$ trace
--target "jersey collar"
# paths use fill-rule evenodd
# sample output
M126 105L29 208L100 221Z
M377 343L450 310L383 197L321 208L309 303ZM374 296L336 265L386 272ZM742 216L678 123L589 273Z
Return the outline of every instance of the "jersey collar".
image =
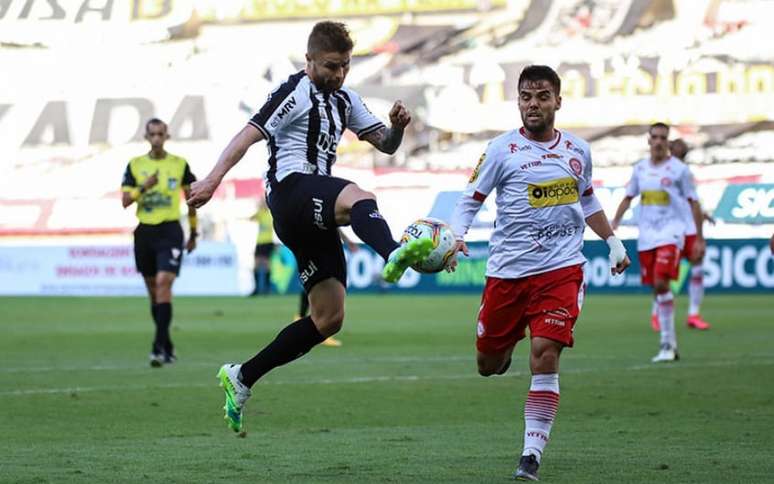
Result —
M539 142L529 139L526 135L526 130L522 126L518 131L519 135L525 140L530 143L543 149L550 150L554 149L559 143L562 137L561 131L554 129L555 134L555 138L552 143L548 146L543 142Z

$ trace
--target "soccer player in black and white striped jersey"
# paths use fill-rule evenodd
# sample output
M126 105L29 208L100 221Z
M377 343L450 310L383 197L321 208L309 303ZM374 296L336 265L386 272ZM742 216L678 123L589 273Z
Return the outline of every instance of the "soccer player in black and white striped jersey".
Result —
M250 146L262 140L268 141L269 167L265 177L267 197L277 235L293 252L298 263L299 275L311 304L311 315L298 320L283 329L276 338L251 359L241 364L222 365L218 375L226 393L225 419L235 432L243 431L242 410L255 382L272 369L298 358L340 330L343 322L346 287L346 265L337 227L351 224L354 233L386 260L383 276L387 282L396 282L409 266L426 258L432 249L431 239L416 239L401 245L393 239L389 227L379 212L374 194L363 190L353 182L331 176L331 168L336 159L336 148L345 129L349 129L384 153L394 153L401 143L404 130L412 116L399 100L389 112L391 127L387 127L369 111L357 93L342 86L349 70L353 43L345 24L326 21L315 25L308 39L305 70L295 74L271 93L267 101L240 132L231 140L208 177L192 186L188 204L198 208L208 201L225 175L244 155Z

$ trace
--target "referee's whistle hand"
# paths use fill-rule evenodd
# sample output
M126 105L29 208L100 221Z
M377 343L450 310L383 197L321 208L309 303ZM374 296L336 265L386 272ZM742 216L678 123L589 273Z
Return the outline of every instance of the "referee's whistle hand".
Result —
M218 184L213 183L206 179L192 183L186 201L189 206L195 208L199 208L208 202L211 198Z

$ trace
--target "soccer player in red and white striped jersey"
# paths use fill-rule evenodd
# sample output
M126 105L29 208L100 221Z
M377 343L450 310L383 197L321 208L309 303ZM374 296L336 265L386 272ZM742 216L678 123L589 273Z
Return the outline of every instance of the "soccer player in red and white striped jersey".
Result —
M497 211L495 227L490 240L487 278L477 322L477 359L479 372L483 377L507 372L515 345L530 331L530 368L533 375L524 411L525 426L523 451L514 478L537 481L538 467L554 421L559 401L559 356L564 347L573 345L573 328L583 302L584 288L582 267L586 260L581 252L586 224L609 244L612 273L621 273L630 263L622 244L615 236L601 207L593 192L591 155L588 143L568 133L554 129L555 112L561 107L560 78L548 66L529 66L522 71L518 83L519 109L524 127L504 133L491 141L469 180L468 187L457 203L451 224L458 241L457 249L467 255L468 250L463 239L483 201L495 188ZM448 269L454 270L457 260L452 260Z

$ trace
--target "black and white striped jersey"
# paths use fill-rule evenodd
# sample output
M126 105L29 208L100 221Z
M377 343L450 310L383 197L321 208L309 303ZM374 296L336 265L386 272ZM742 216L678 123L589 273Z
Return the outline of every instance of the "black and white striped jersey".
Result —
M335 162L337 146L345 129L349 129L360 138L383 127L383 123L369 111L358 94L345 87L331 93L321 92L303 71L293 75L270 94L268 100L248 123L259 130L267 140L269 166L265 176L268 191L272 186L292 173L317 174L330 177L332 166Z

